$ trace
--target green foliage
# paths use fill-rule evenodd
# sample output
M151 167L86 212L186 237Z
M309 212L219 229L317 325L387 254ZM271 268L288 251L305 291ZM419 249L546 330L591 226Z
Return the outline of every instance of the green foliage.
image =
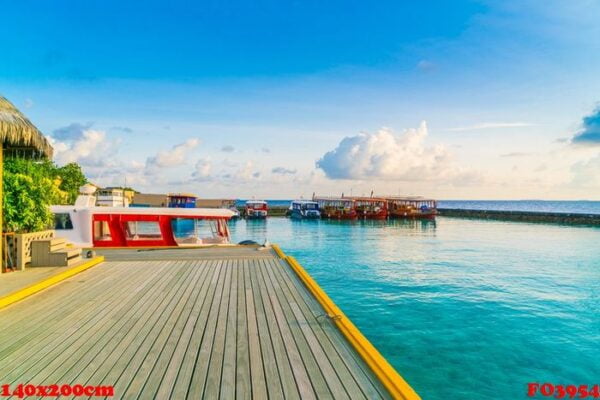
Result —
M74 163L70 163L58 168L57 169L57 175L61 180L59 188L67 194L67 204L73 204L77 197L80 187L87 183L87 180L78 164Z
M35 161L27 159L9 158L4 161L4 177L3 210L4 214L3 227L4 231L23 232L29 232L43 230L52 227L53 218L48 206L54 204L70 204L77 196L78 188L86 182L80 168L77 164L70 164L59 168L51 161Z

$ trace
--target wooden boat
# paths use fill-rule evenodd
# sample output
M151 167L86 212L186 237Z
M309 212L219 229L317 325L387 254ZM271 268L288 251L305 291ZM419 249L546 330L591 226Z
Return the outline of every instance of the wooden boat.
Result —
M51 206L51 211L55 217L55 227L57 235L65 238L80 247L146 247L191 246L223 244L229 243L230 235L227 223L234 214L229 210L221 209L146 207L96 207L96 199L91 189L86 187L87 192L82 193L77 199L74 205L59 205Z
M321 215L318 202L314 201L304 200L295 200L291 202L289 209L289 214L291 218L296 219L320 219Z
M317 201L322 218L341 219L356 219L358 215L355 208L355 201L350 198L320 197L316 197L312 200Z
M386 197L390 217L401 218L434 218L437 214L437 204L436 200L419 197Z
M388 204L387 200L383 198L367 197L347 197L354 200L354 206L357 212L358 218L371 219L386 219L388 216Z
M246 202L244 212L244 216L248 219L266 219L268 214L268 205L266 201L260 200L250 200Z

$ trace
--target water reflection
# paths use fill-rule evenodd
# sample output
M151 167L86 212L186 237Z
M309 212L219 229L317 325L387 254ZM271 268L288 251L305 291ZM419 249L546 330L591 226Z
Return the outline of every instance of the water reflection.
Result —
M273 242L277 242L291 238L298 240L312 242L322 236L338 235L335 232L342 233L350 240L382 239L382 236L400 237L405 236L414 236L435 237L437 226L436 220L407 220L401 219L379 220L301 220L278 217L272 217L265 220L240 220L230 223L230 228L234 241L251 240L261 243L268 239Z

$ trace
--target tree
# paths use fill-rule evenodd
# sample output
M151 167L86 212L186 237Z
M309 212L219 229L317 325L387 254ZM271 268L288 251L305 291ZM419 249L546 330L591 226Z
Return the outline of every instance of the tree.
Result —
M79 188L88 182L79 165L75 163L70 163L56 169L57 177L61 179L60 188L61 190L67 193L67 204L73 204L75 201L79 192Z
M3 205L4 215L3 231L24 232L29 232L47 229L53 226L53 217L48 206L54 204L72 204L76 197L80 186L87 182L78 164L69 164L59 168L52 161L35 161L27 159L13 158L7 158L4 164L5 171L3 179L4 185Z

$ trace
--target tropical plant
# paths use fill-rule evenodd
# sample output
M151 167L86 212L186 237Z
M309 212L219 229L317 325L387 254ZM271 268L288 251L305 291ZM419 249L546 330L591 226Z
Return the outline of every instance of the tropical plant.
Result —
M56 169L56 176L61 180L59 188L67 194L67 204L73 204L75 201L79 192L79 188L88 182L79 165L75 163L70 163Z
M12 158L6 158L4 165L3 183L4 187L3 200L3 208L4 214L3 231L24 232L38 231L50 228L54 222L49 206L53 204L69 204L77 195L78 189L86 180L77 164L69 164L60 168L50 161L36 161L28 159Z

